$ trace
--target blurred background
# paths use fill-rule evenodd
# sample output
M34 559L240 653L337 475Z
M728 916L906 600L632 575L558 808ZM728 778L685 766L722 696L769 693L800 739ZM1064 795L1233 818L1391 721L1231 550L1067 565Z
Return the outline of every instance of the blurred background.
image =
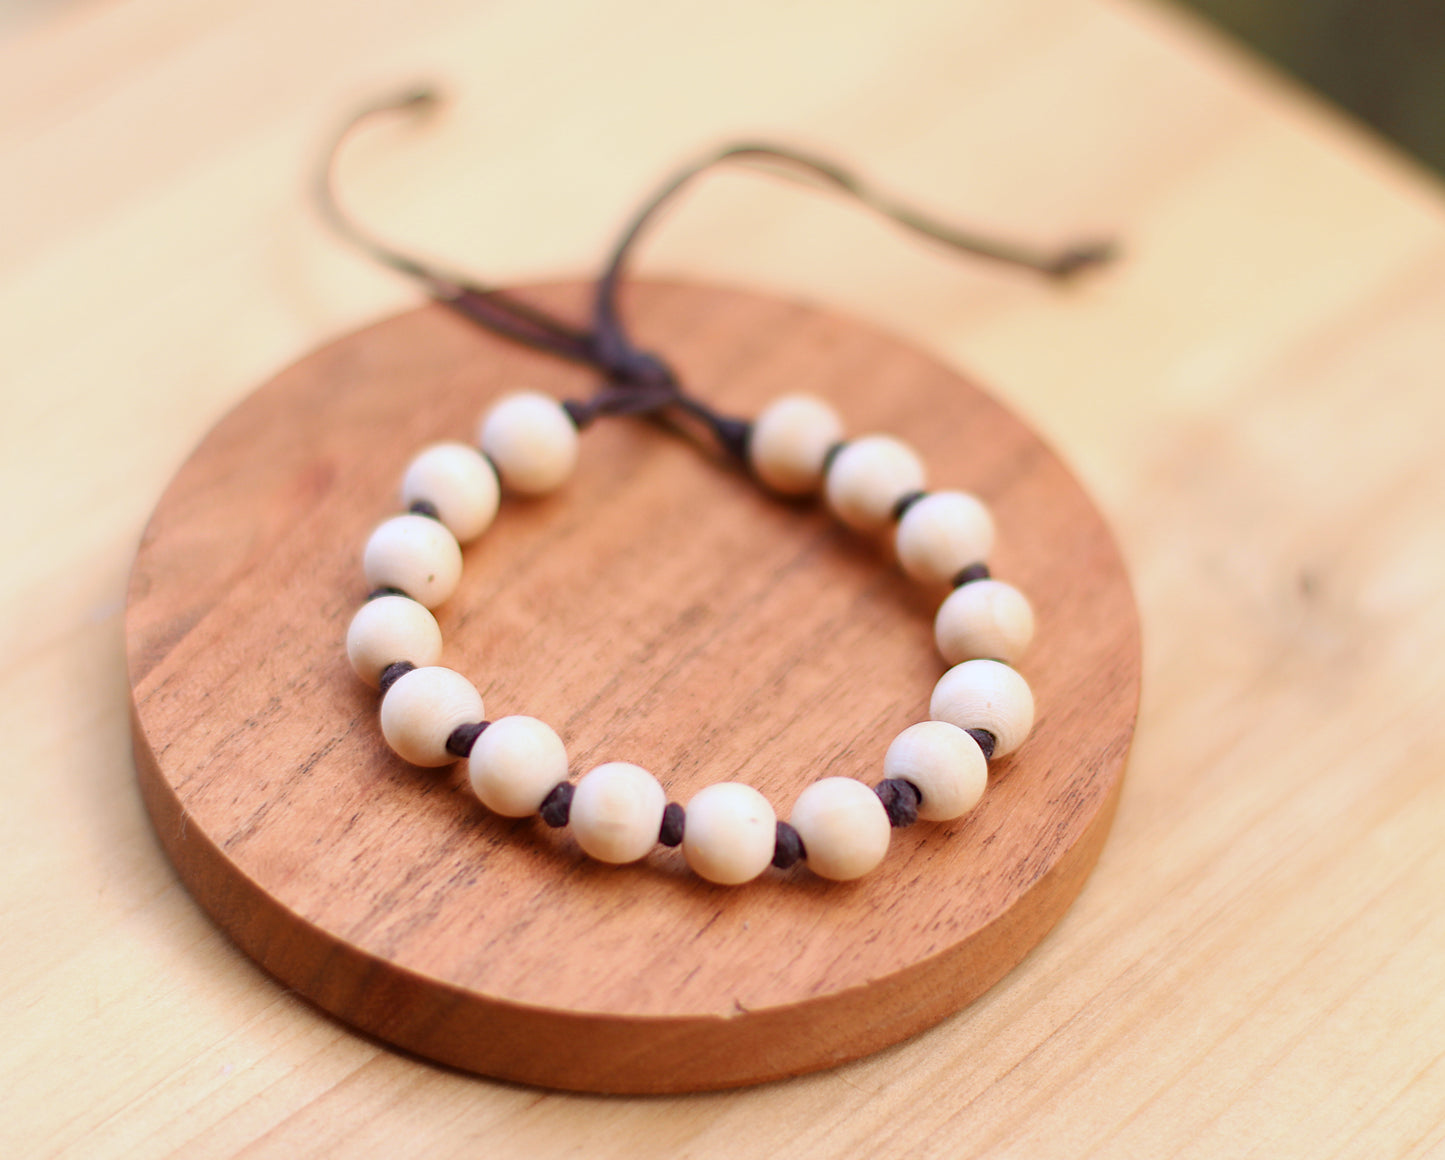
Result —
M1445 0L1162 0L1193 10L1254 49L1279 67L1325 95L1436 170L1445 173ZM100 0L0 0L0 36L64 8L104 2Z
M1316 88L1439 171L1445 172L1445 0L1180 0L1258 50L1288 72Z

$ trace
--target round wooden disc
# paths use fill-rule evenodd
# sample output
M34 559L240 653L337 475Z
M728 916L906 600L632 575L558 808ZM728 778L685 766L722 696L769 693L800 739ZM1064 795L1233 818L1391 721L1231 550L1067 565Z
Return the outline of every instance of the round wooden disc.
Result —
M1037 695L1037 727L1022 750L994 764L984 801L961 821L897 830L883 867L854 884L826 883L801 866L731 889L697 880L674 849L621 869L589 862L564 830L489 815L469 793L464 766L421 771L393 757L379 735L376 694L352 674L343 651L345 627L368 590L358 562L369 528L394 511L403 466L429 440L470 439L489 400L523 384L569 398L591 394L589 372L506 344L433 305L377 324L310 355L244 401L209 434L166 491L137 553L126 619L137 759L143 791L161 841L198 902L264 969L344 1021L422 1056L496 1077L590 1092L677 1092L746 1084L834 1065L907 1037L970 1002L1013 967L1062 915L1096 860L1114 810L1136 714L1140 665L1137 616L1118 552L1099 514L1062 464L1022 422L937 361L851 320L755 294L645 283L628 289L627 312L641 343L664 354L696 394L745 417L782 392L807 391L832 399L854 432L889 431L914 443L930 466L932 486L972 489L993 507L1000 535L992 566L1033 598L1039 633L1021 667ZM506 502L495 526L467 551L462 589L438 611L448 663L478 684L491 716L534 714L558 729L579 772L605 760L631 760L656 772L676 801L717 780L752 783L786 816L801 788L823 774L877 781L890 738L925 717L941 665L932 645L932 616L942 592L923 591L900 575L885 546L847 533L815 505L781 503L649 421L602 420L586 433L575 479L546 500ZM582 318L588 287L564 284L527 291L534 302Z

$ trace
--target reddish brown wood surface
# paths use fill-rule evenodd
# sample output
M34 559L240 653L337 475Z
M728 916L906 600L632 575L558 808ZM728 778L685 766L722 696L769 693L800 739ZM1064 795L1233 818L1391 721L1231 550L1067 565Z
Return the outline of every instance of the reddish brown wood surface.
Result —
M470 438L488 399L522 384L566 396L590 391L588 373L503 344L433 306L388 320L317 351L247 399L210 434L172 482L150 524L134 568L126 618L137 757L145 798L166 849L197 900L265 969L347 1022L424 1056L499 1077L581 1090L659 1092L739 1085L828 1066L898 1041L970 1002L1018 962L1062 914L1092 868L1112 816L1136 714L1140 662L1136 611L1117 551L1096 510L1065 468L1020 420L936 361L859 323L766 296L650 283L629 291L628 308L642 342L666 354L695 392L742 416L784 391L806 389L834 400L853 432L893 431L923 451L934 485L970 488L992 505L1000 528L993 569L1032 596L1040 629L1023 669L1040 706L1034 737L996 769L985 801L965 820L898 831L883 868L856 884L827 884L800 868L732 890L702 883L666 848L626 869L589 863L564 831L491 817L468 793L462 768L429 772L402 765L380 742L373 694L350 673L341 640L365 589L358 558L369 528L392 511L402 466L429 439ZM712 781L756 784L784 815L807 782L830 773L876 780L888 740L926 712L941 666L930 641L937 597L902 578L883 547L846 533L815 506L780 504L645 421L605 421L586 433L576 478L554 498L506 504L494 528L468 551L462 590L439 611L449 663L482 689L490 716L529 712L559 728L578 771L604 760L632 760L655 771L678 801ZM582 287L534 288L535 300L578 313Z

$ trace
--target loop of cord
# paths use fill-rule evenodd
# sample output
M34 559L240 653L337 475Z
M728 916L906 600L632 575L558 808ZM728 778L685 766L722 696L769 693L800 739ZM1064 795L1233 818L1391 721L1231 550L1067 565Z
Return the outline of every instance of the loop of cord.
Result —
M325 155L315 188L322 217L343 237L376 260L418 281L434 299L496 334L563 359L593 367L604 381L588 400L569 400L563 405L580 429L602 416L633 415L670 419L674 412L706 430L715 446L740 464L747 462L748 421L723 415L685 391L677 375L660 355L636 347L626 332L617 304L618 290L631 249L661 208L702 172L728 161L751 163L780 176L840 192L912 232L961 252L1024 267L1058 280L1110 259L1115 251L1109 243L1073 246L1051 254L973 234L937 221L870 188L856 176L830 161L789 149L753 143L729 145L680 170L653 195L625 229L596 285L591 329L582 329L520 300L507 292L448 274L371 236L343 212L335 195L334 165L342 144L360 123L384 112L423 112L441 100L436 90L421 86L361 107L339 130ZM668 425L687 432L692 426L674 421Z

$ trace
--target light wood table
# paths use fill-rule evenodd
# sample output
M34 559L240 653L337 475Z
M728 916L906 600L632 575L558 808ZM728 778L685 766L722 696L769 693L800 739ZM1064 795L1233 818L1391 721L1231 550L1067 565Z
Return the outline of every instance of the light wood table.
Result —
M0 849L0 1155L510 1156L1425 1156L1445 1149L1445 535L1445 206L1439 186L1378 143L1166 8L1075 0L697 5L101 0L14 19L0 43L0 374L5 512ZM729 135L777 136L824 147L956 217L1047 240L1117 232L1128 259L1063 294L1022 276L920 253L838 204L738 175L713 180L650 247L649 273L757 287L820 302L887 326L980 377L1059 445L1112 518L1134 571L1147 645L1139 736L1110 844L1073 911L1013 975L971 1008L907 1043L834 1071L729 1094L644 1100L556 1095L446 1072L354 1035L279 988L218 934L175 881L140 807L129 750L120 614L127 568L148 509L201 433L253 385L321 341L413 302L411 290L337 246L306 210L304 177L325 130L348 102L424 72L454 85L458 102L426 129L378 129L348 155L348 196L375 223L498 282L589 272L636 196L680 158Z

